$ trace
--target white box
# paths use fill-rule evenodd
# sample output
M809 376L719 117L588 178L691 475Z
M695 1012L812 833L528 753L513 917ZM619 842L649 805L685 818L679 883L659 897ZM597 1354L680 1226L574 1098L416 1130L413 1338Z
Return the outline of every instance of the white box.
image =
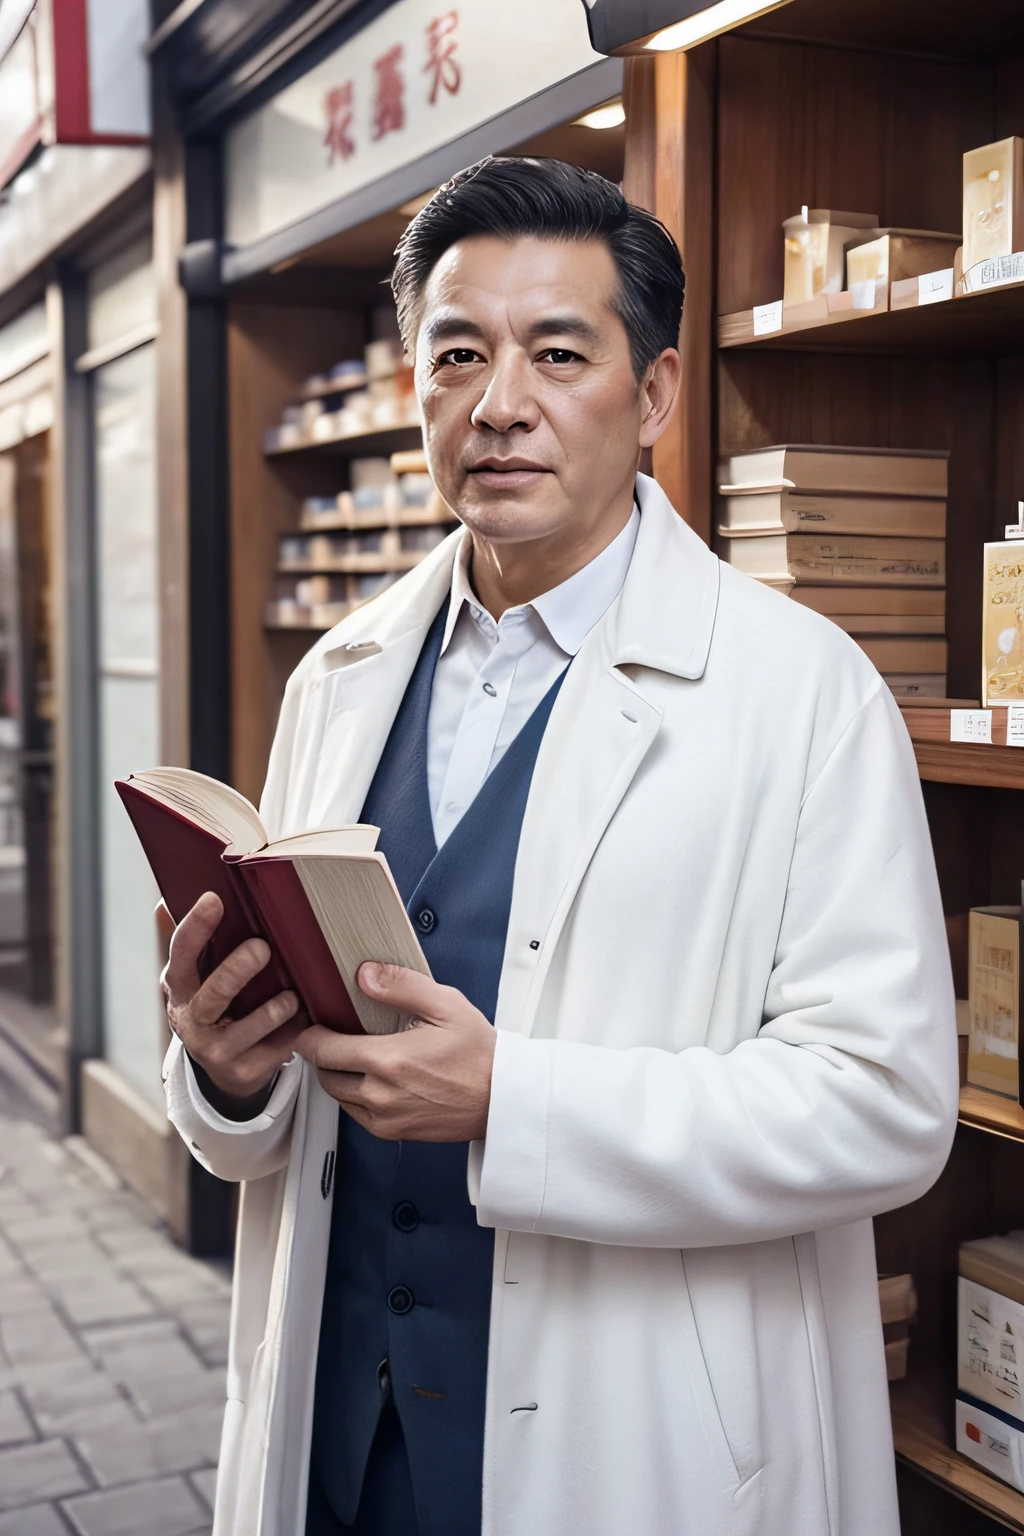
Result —
M956 1448L959 1453L982 1467L996 1477L1024 1492L1024 1426L1010 1421L1008 1417L985 1409L959 1395L956 1401Z
M1023 1422L1024 1407L1021 1394L1021 1380L1024 1375L1024 1306L989 1288L961 1276L958 1281L958 1390Z

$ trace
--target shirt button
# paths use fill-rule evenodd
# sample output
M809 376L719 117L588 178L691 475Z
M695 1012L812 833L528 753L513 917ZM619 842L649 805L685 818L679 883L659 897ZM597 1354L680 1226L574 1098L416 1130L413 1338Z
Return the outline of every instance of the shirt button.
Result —
M497 691L493 684L489 682L485 682L482 686L484 692L492 698L497 696Z
M419 1213L414 1204L408 1201L401 1201L393 1210L393 1224L402 1232L409 1233L415 1230L419 1223L420 1219Z
M424 934L428 934L432 932L436 926L437 920L435 913L428 908L424 908L417 914L416 921L419 928Z
M406 1314L412 1310L415 1304L415 1299L409 1288L403 1285L396 1285L389 1293L387 1299L388 1308L393 1314L400 1315Z

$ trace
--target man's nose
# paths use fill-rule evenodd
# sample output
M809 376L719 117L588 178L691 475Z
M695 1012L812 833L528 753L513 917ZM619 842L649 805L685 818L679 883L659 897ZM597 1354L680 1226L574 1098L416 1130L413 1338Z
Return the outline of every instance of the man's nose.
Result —
M531 372L528 360L520 354L514 353L496 357L484 393L470 416L474 427L507 433L518 427L529 431L536 427L540 414L531 384Z

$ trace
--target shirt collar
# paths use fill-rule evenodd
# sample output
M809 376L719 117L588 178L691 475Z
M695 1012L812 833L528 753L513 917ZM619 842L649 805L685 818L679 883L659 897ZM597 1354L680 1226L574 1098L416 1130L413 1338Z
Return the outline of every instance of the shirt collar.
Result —
M601 619L621 590L630 564L640 525L640 509L634 504L630 519L619 535L592 560L564 582L523 606L536 612L559 648L571 657L577 655L587 635ZM472 544L468 531L463 540L454 566L450 602L442 643L442 654L448 647L463 605L481 612L481 606L470 584L469 572Z

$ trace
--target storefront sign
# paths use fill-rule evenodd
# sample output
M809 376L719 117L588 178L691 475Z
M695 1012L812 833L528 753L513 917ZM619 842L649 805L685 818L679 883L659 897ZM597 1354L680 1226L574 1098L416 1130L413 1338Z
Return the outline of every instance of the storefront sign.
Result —
M134 145L146 142L149 132L149 71L142 51L149 25L147 0L40 0L28 9L28 18L0 56L0 186L12 178L38 144Z
M577 0L518 0L514 7L491 0L463 0L453 7L444 0L398 0L371 24L298 81L228 131L225 145L226 239L242 245L284 227L412 161L601 59L589 44L585 14Z

